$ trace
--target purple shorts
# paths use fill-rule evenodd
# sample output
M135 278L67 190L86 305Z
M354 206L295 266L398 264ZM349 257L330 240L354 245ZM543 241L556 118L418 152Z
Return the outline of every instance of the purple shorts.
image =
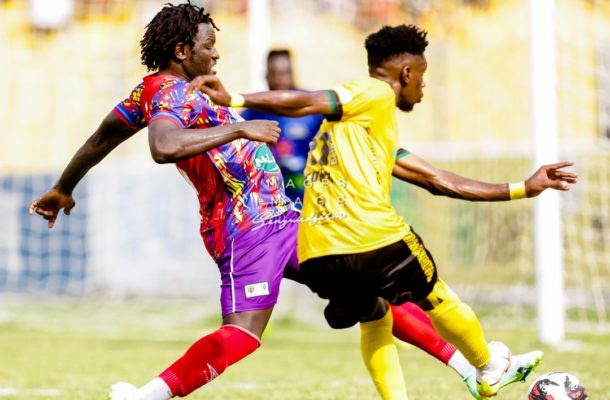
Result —
M239 312L265 309L275 305L279 294L280 285L285 268L298 269L298 260L296 251L298 222L300 214L294 211L290 211L282 215L264 222L234 239L221 256L217 262L221 275L221 296L220 300L223 317L229 314Z

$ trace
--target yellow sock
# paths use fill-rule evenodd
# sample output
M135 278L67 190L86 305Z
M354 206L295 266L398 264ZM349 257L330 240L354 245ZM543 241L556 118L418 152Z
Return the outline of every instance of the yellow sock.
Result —
M375 385L378 392L383 400L407 400L406 388L401 367L399 362L398 353L393 341L392 330L393 321L391 311L388 311L384 317L378 320L360 323L361 333L361 352L364 362Z
M438 332L445 340L456 346L468 361L477 368L481 367L489 361L490 355L484 335L483 330L478 319L470 307L461 301L458 297L443 281L439 279L427 299L434 308L427 312Z

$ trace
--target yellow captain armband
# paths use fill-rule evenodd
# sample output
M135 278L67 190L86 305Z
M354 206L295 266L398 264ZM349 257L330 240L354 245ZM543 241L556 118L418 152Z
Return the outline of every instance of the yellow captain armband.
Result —
M238 93L229 93L231 98L230 103L230 107L243 107L245 103L245 97Z
M522 182L510 183L509 184L509 189L510 199L513 200L525 198L527 197L525 186L525 181L520 181Z

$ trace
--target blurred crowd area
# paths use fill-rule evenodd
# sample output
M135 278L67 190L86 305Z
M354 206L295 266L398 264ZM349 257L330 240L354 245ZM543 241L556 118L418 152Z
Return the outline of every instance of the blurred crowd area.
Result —
M288 47L295 55L297 80L303 88L324 89L367 72L363 39L384 24L416 23L429 31L430 46L427 51L429 66L424 100L413 113L399 116L401 141L404 146L417 149L419 143L455 142L460 143L484 142L512 143L509 147L526 148L530 142L530 68L527 0L309 0L271 0L271 47ZM108 111L131 90L147 72L139 61L139 42L146 24L166 1L161 0L0 0L0 76L4 100L0 115L3 125L0 141L0 168L8 173L57 170L95 128ZM595 142L610 135L610 2L603 0L557 0L557 31L560 126L562 143ZM207 0L192 2L207 7L220 29L217 46L222 56L217 71L231 90L248 91L248 2L244 0ZM144 134L119 149L118 153L147 157Z
M162 293L176 286L184 288L180 294L199 294L215 282L215 269L206 261L197 231L196 203L189 189L171 167L154 166L149 153L145 130L122 145L90 175L76 192L78 207L70 218L60 217L53 231L47 230L44 221L27 216L27 205L57 179L57 174L104 117L149 72L140 64L139 43L146 25L167 0L0 0L0 83L4 95L0 111L0 212L6 216L0 235L0 292L22 291L62 293ZM401 146L424 156L436 165L481 180L500 182L521 180L532 172L530 31L527 0L270 0L270 47L291 49L298 86L308 89L327 89L367 73L364 38L384 24L415 23L429 32L425 97L411 114L398 113ZM581 179L573 191L562 195L567 299L575 319L610 328L610 81L610 0L556 0L556 36L560 158L574 160ZM534 304L534 261L533 201L486 204L447 201L405 184L393 185L393 201L400 213L421 233L449 281L468 302ZM248 6L259 0L193 0L211 13L218 27L217 44L221 57L216 69L228 89L243 92L250 90L248 47ZM170 286L166 272L168 264L173 267Z

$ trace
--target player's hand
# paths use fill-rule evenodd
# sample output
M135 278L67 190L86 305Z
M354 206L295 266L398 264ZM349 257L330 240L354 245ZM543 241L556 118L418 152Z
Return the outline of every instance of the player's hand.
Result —
M239 122L242 133L242 137L254 141L264 142L271 146L276 144L280 136L280 129L277 121L267 120L251 120L249 121Z
M75 206L75 202L71 195L66 194L55 188L53 188L36 200L31 203L29 209L29 214L33 215L35 211L38 214L48 221L48 228L52 228L54 225L60 210L63 208L66 215L70 215L71 210Z
M231 102L231 97L222 84L219 78L215 75L199 75L190 82L187 89L191 91L195 90L199 90L209 96L214 103L224 106L230 106Z
M528 197L534 197L539 195L543 191L549 188L557 190L566 191L570 190L570 185L575 184L577 181L578 176L574 173L562 170L562 169L573 165L573 163L569 161L548 165L544 165L537 170L534 174L525 181L526 192Z

